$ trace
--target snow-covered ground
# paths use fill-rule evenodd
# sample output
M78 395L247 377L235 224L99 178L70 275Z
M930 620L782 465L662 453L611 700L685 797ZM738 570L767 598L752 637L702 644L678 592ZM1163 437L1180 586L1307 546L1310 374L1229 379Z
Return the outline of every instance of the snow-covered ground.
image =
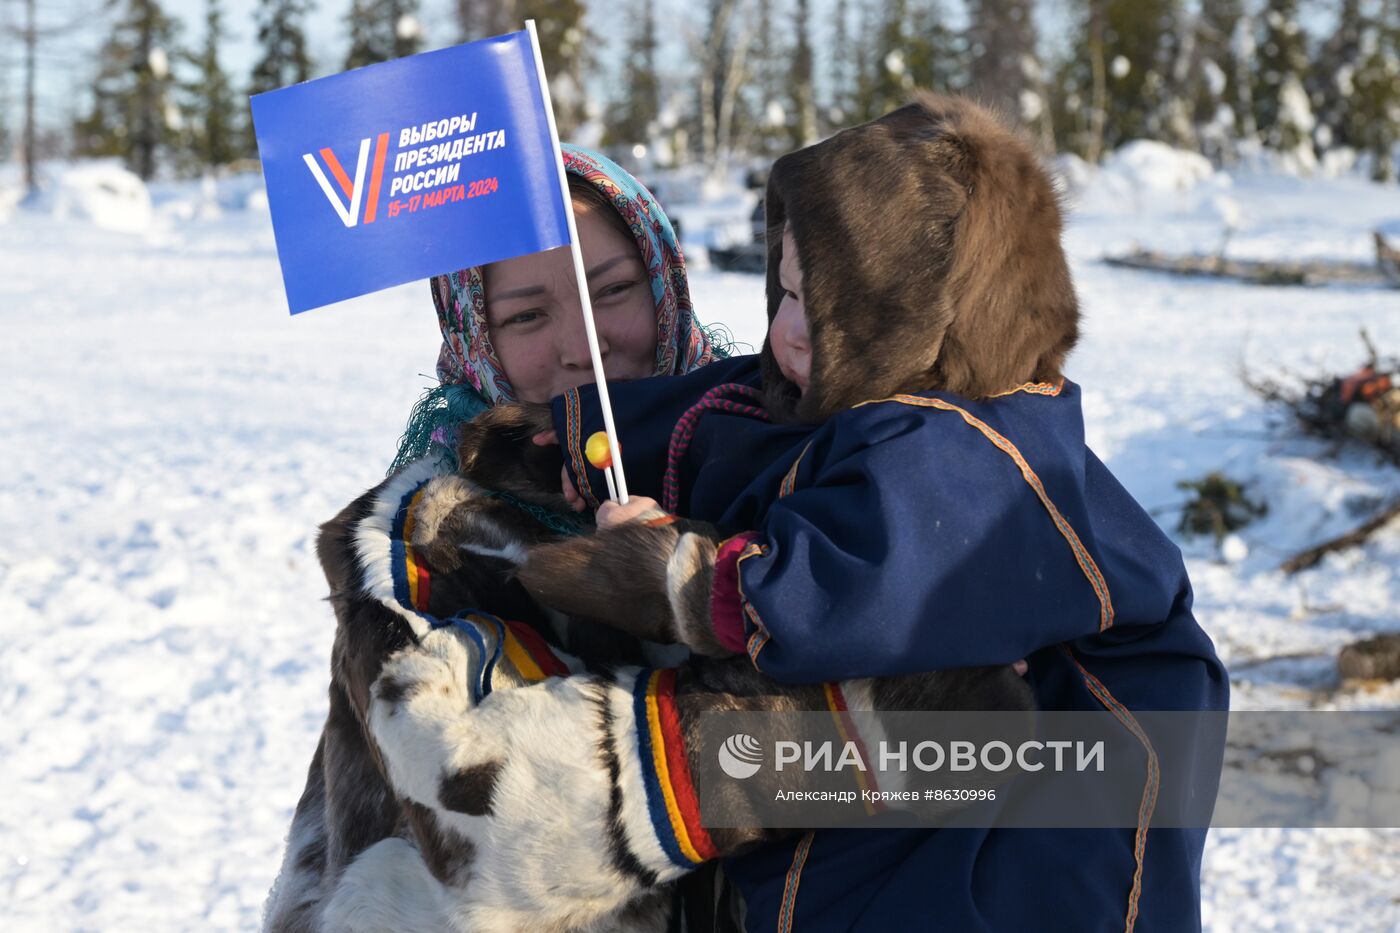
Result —
M430 380L438 334L424 284L288 318L261 192L247 183L156 188L148 200L114 182L105 196L81 177L36 213L0 202L0 639L0 907L5 930L247 930L255 927L324 713L332 619L312 549L316 526L383 474L411 403ZM1236 708L1400 707L1400 685L1343 687L1333 675L1337 648L1369 633L1400 630L1400 530L1289 579L1275 570L1285 555L1349 527L1400 487L1400 471L1296 436L1240 385L1241 362L1261 371L1339 369L1361 362L1360 326L1391 352L1400 348L1400 290L1265 288L1107 269L1096 257L1133 245L1214 250L1229 219L1232 255L1366 257L1373 224L1400 217L1400 191L1353 180L1304 181L1278 176L1226 177L1146 151L1085 182L1067 238L1085 311L1084 337L1070 372L1084 386L1090 442L1133 493L1171 529L1180 481L1222 468L1269 502L1269 516L1242 532L1248 555L1222 564L1211 542L1183 541L1197 591L1197 612L1232 668ZM1202 867L1208 930L1400 930L1400 830L1214 830ZM756 345L763 336L759 278L697 271L691 283L698 309ZM149 213L126 230L108 195Z

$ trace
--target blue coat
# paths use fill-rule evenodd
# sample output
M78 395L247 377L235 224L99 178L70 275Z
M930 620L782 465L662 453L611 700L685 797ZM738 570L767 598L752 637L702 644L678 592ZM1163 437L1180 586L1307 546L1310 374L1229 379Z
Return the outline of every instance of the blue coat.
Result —
M684 451L675 450L681 515L713 522L724 535L753 531L764 550L740 563L748 651L756 667L780 682L807 683L1026 660L1039 707L1052 710L1225 710L1228 680L1210 640L1191 614L1192 593L1179 551L1084 443L1079 387L1067 381L1059 386L1037 385L976 403L936 391L897 397L844 410L817 426L777 425L716 409L701 416ZM1145 822L1136 830L827 830L726 861L723 869L745 894L750 931L776 929L785 895L794 929L1099 930L1199 930L1199 873L1205 830L1148 829ZM760 384L756 356L715 362L688 376L609 384L631 493L660 498L674 424L702 393L719 383ZM604 481L582 458L583 440L602 426L593 389L586 386L555 401L556 424L579 489L594 500ZM1208 749L1189 767L1214 796L1220 750Z

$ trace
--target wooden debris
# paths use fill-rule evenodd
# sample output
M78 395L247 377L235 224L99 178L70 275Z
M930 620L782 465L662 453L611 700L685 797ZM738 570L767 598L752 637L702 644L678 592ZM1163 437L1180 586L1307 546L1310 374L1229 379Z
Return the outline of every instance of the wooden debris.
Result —
M1376 248L1377 265L1382 274L1394 285L1400 286L1400 250L1389 244L1382 233L1376 230L1373 234Z
M1280 568L1285 573L1292 574L1315 565L1327 554L1339 551L1362 544L1376 532L1400 515L1400 500L1396 500L1376 515L1358 527L1346 533L1314 547L1301 552L1283 563Z
M1343 374L1328 374L1307 378L1285 373L1285 380L1243 371L1241 376L1247 387L1264 400L1287 408L1306 432L1338 443L1360 443L1374 450L1393 463L1400 466L1400 358L1382 359L1364 328L1360 335L1368 354L1367 362L1355 371Z
M1215 255L1193 254L1175 256L1157 251L1138 249L1125 255L1104 257L1103 262L1110 266L1183 275L1225 278L1261 285L1308 286L1335 284L1383 286L1400 285L1400 275L1394 278L1388 277L1380 264L1321 261L1276 261L1229 259Z

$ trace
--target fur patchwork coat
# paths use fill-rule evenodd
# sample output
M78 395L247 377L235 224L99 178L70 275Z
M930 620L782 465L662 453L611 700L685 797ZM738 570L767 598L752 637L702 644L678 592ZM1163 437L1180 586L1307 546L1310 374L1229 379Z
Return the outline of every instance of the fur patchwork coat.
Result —
M696 796L689 779L690 736L702 712L718 709L830 709L833 695L850 709L1027 708L1029 691L1008 667L802 686L776 685L745 660L707 658L636 642L589 623L540 609L510 576L529 548L557 537L526 505L558 505L542 477L557 477L557 465L504 463L494 449L490 414L462 429L461 474L444 474L420 460L366 493L323 527L318 545L337 619L329 714L293 819L282 868L265 909L268 931L637 931L738 929L740 904L715 883L713 861L784 835L771 829L705 830L692 807L675 805Z

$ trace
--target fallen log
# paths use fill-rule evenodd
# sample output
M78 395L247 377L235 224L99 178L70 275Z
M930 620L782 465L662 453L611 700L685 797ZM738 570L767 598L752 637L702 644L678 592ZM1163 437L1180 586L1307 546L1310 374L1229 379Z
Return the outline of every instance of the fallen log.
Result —
M1290 575L1311 567L1320 562L1327 554L1339 551L1362 544L1376 532L1400 515L1400 500L1396 500L1376 515L1351 531L1295 555L1283 563L1279 569Z
M1230 259L1215 255L1193 254L1175 256L1151 250L1138 249L1124 255L1103 257L1103 262L1110 266L1180 275L1223 278L1261 285L1310 286L1333 284L1384 286L1400 285L1400 277L1393 279L1386 275L1379 264L1319 261L1277 261Z
M1373 232L1376 249L1377 265L1381 273L1394 285L1400 286L1400 250L1390 245L1383 234L1379 231Z

